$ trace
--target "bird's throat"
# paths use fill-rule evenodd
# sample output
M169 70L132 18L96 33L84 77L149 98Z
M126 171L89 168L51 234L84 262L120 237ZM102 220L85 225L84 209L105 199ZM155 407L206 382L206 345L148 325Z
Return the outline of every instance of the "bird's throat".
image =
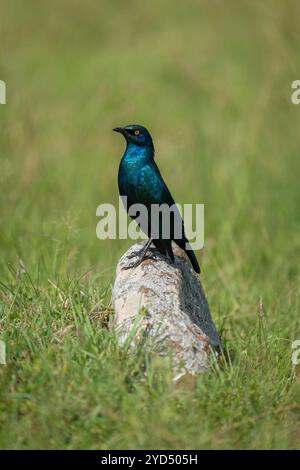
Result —
M132 159L138 159L145 160L149 159L149 160L153 159L154 155L154 150L153 145L140 146L130 142L128 142L127 145L124 155L125 158Z

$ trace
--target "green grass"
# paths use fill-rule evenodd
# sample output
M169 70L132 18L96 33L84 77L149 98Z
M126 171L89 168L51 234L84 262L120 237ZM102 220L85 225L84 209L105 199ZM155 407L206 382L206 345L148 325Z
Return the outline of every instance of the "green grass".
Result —
M0 338L7 343L7 366L0 366L0 448L299 448L300 395L299 368L291 366L292 340L300 338L299 310L300 190L299 128L300 108L291 104L291 82L299 77L299 1L178 1L128 2L60 0L49 2L12 0L3 4L0 25L1 48L0 77L7 84L7 104L0 107L0 180L1 188L0 237ZM203 202L205 206L205 248L201 257L202 279L216 323L229 352L230 361L214 367L213 372L177 387L172 383L169 365L150 357L148 351L129 355L119 347L106 325L111 310L110 297L116 263L131 241L96 239L96 207L103 202L116 203L118 197L116 177L124 142L110 131L112 127L133 122L144 124L151 130L156 144L157 160L177 202Z

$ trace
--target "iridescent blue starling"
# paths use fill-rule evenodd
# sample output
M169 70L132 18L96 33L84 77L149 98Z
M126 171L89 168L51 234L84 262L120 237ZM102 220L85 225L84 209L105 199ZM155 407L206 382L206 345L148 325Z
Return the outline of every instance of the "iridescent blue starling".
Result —
M152 139L150 134L145 127L138 125L130 125L123 127L118 127L113 130L122 134L125 138L127 143L125 152L121 160L119 168L118 181L120 196L127 196L127 211L134 204L143 204L148 210L149 217L147 222L147 226L141 226L141 229L148 235L149 239L139 254L138 259L133 266L138 266L146 256L147 252L152 242L162 255L167 255L173 263L174 261L174 255L172 249L172 239L182 249L186 252L195 271L200 274L200 268L195 255L189 244L185 235L183 222L180 216L181 234L179 237L174 227L174 219L171 218L171 225L169 238L163 237L161 227L154 233L153 222L151 225L151 205L156 204L160 205L165 204L170 208L175 204L170 192L162 177L154 159L154 148ZM161 219L159 223L163 225L164 221Z

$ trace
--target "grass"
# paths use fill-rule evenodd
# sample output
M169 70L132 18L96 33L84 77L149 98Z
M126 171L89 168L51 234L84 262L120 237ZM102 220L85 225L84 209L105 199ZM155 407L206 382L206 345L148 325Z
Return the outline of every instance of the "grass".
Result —
M291 82L299 78L298 23L300 9L298 0L237 1L137 2L58 1L44 2L12 0L6 3L0 22L1 41L0 78L7 83L7 104L0 107L1 188L0 237L0 339L7 343L7 366L0 366L0 448L97 448L228 448L299 448L300 393L299 368L291 366L292 340L300 338L299 311L300 199L299 118L300 108L291 104ZM111 311L110 296L116 263L131 241L96 239L96 207L103 202L117 203L116 175L124 142L110 131L112 127L133 122L145 124L153 132L159 165L177 202L203 202L205 206L205 248L201 257L202 279L216 323L229 352L229 362L214 366L212 374L198 377L195 383L173 386L169 366L157 359L150 360L146 350L136 356L119 348L106 326Z

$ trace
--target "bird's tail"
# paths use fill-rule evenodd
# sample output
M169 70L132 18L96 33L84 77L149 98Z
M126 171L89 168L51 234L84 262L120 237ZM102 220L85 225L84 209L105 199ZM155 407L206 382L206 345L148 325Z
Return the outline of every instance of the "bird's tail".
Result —
M175 240L179 247L185 251L192 265L195 272L199 274L201 271L200 267L197 260L196 256L189 243L187 239L185 238L184 238L180 240Z
M200 273L201 271L200 267L194 252L192 249L188 249L187 251L186 249L186 253L196 273Z

